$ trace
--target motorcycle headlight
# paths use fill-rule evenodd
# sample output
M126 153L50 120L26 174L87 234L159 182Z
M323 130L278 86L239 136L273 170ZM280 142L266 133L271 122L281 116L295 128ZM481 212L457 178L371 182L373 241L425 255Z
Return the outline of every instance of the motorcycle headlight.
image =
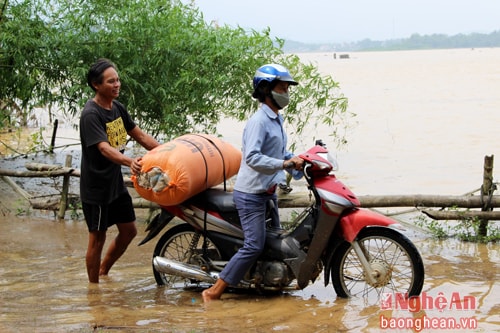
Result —
M329 163L319 160L313 160L313 162L316 166L317 167L321 170L325 170L326 169L330 170L332 169L332 165Z
M338 164L335 158L329 153L318 153L317 155L324 159L328 161L329 163L328 167L331 167L332 171L337 171L338 169ZM314 161L318 163L318 165L321 163L325 164L324 162L318 161ZM323 169L322 165L321 168ZM324 169L326 169L325 167Z

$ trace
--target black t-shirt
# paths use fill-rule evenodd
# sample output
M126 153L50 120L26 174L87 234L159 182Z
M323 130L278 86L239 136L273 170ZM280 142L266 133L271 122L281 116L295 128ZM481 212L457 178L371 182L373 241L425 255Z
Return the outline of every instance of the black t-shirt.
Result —
M82 150L81 167L80 194L82 202L93 204L108 204L114 200L121 194L126 191L121 170L121 165L115 163L103 156L98 149L97 144L101 142L109 142L112 147L123 153L126 145L127 137L127 133L136 126L126 109L122 104L117 101L113 101L113 106L111 110L107 110L96 104L93 100L89 100L85 105L80 118L80 135Z

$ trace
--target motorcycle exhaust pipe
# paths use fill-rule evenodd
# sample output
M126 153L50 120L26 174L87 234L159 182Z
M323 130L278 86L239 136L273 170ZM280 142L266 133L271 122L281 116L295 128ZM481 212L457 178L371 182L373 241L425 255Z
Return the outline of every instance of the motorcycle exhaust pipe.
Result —
M188 279L196 280L202 282L215 283L218 278L213 276L202 270L196 266L172 260L159 256L155 256L153 259L153 265L155 269L159 272L163 273L182 277Z

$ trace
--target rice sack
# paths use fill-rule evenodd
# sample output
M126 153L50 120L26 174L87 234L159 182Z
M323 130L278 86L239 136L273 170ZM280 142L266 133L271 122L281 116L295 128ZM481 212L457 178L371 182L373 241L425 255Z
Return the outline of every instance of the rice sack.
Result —
M238 173L242 155L240 151L230 144L214 136L203 134L187 134L163 144L146 153L142 159L142 169L140 174L131 177L135 188L139 195L148 200L164 206L176 205L205 190L225 181Z

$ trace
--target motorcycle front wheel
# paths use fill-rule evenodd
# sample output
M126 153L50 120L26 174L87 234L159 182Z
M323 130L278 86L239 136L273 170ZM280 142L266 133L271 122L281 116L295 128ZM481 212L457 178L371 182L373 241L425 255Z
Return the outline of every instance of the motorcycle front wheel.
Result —
M378 301L385 293L407 293L409 297L419 295L423 287L424 277L424 268L421 256L415 246L407 237L392 229L385 227L368 227L360 232L357 241L373 271L374 281L367 279L362 265L356 253L350 243L345 241L338 247L333 257L331 268L331 276L334 289L339 297L361 297L370 298L375 297Z
M162 235L155 248L153 257L160 256L169 259L198 266L203 266L208 260L221 260L220 251L209 238L204 238L201 233L196 231L193 227L187 224L180 224L169 229L166 233ZM157 271L153 264L153 271L155 279L158 285L166 285L170 287L182 287L199 282L181 277ZM206 245L205 250L203 247L204 241L206 241Z

